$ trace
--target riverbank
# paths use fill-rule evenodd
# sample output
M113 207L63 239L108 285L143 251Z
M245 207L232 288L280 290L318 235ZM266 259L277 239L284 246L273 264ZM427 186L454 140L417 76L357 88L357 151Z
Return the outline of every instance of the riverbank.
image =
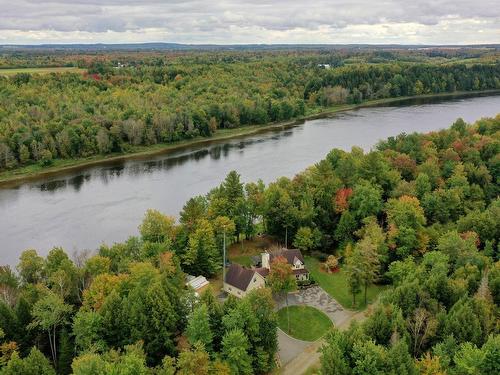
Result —
M354 105L342 105L308 112L306 116L289 121L264 125L254 125L233 129L221 129L214 136L207 138L199 137L174 143L135 147L126 153L93 156L88 158L70 159L56 159L51 167L44 167L36 164L0 173L0 188L17 186L23 183L41 178L45 178L82 170L90 167L102 165L111 165L131 159L148 159L155 156L166 154L195 146L203 146L222 141L256 134L269 131L285 129L302 123L307 120L311 120L326 117L341 112L362 108L388 105L408 100L456 97L469 97L499 94L500 90L491 90L487 91L460 92L381 99Z

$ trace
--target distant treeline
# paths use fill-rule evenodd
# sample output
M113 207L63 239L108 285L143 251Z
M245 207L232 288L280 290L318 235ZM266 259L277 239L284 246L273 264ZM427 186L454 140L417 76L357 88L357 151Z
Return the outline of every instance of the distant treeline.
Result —
M127 152L134 146L173 142L198 136L209 137L219 129L234 128L251 124L261 124L292 119L326 107L374 99L436 93L493 89L500 89L500 65L498 58L490 55L481 59L472 59L473 63L441 57L434 59L415 53L396 54L391 52L378 51L367 54L349 53L268 53L262 52L213 54L200 52L178 57L165 58L158 54L114 55L110 58L84 56L64 57L66 63L88 68L86 75L68 74L34 75L22 73L0 80L0 170L36 163L49 166L54 159L78 158L111 153ZM46 57L58 61L62 57Z

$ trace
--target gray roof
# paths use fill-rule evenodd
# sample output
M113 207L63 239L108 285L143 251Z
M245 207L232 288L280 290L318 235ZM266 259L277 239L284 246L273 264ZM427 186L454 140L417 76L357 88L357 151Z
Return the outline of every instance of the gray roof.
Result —
M270 252L270 261L272 262L275 257L281 256L285 258L289 264L293 265L294 264L294 260L295 258L299 259L304 265L304 259L299 249L287 249L284 248Z
M225 281L226 283L244 291L246 290L252 279L256 271L245 268L238 264L232 263L229 267L227 271Z

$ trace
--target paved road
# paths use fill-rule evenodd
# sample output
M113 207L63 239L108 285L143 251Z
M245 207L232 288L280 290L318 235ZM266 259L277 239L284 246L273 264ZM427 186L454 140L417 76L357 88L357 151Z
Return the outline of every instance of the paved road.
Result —
M311 342L299 340L288 336L285 332L278 328L278 335L279 351L280 361L282 366L290 362L301 353L309 346L311 345Z
M290 293L288 297L288 305L305 305L313 307L325 313L332 321L337 326L341 325L351 317L353 313L348 311L344 310L342 306L325 292L321 287L317 286L305 290L301 290L294 293ZM320 345L321 339L313 343L295 339L287 335L279 329L278 333L279 353L281 365L285 366L302 353L316 353L317 349ZM278 309L285 307L286 303L285 299L278 300Z
M294 293L290 293L288 297L288 305L305 305L313 307L325 313L331 320L337 326L341 324L353 314L346 310L335 300L319 286L315 286L308 289L298 291ZM286 306L285 298L278 301L278 308L280 309Z
M285 375L299 375L304 373L313 366L319 366L321 353L319 351L325 340L321 339L312 343L304 349L304 351L296 356L286 364L282 364L280 374ZM349 311L345 312L350 316L344 321L336 326L338 329L343 331L348 329L352 321L362 321L366 319L366 317L370 315L376 303L368 308L364 311L360 312Z

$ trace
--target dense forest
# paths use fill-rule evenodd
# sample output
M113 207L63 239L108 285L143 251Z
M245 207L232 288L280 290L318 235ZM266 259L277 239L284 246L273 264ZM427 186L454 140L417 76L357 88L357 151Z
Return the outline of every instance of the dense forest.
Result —
M76 66L86 69L84 74L73 73L32 74L23 72L5 76L0 73L0 171L33 164L47 166L57 159L69 159L134 151L137 147L201 137L209 137L220 129L229 129L252 124L257 125L293 119L345 104L355 104L371 100L416 95L482 90L500 89L500 64L497 51L371 51L367 52L345 51L215 52L130 53L88 54L38 54L6 53L1 56L0 65L7 67L40 66Z
M500 175L500 116L469 125L458 119L449 129L427 134L402 134L379 143L373 151L366 153L356 147L350 152L333 149L325 159L292 178L281 178L265 187L261 181L243 184L235 171L206 196L193 197L185 204L178 221L155 210L148 210L139 228L140 235L110 246L103 245L94 253L78 253L71 259L62 248L53 248L45 259L32 249L22 252L16 273L9 266L0 267L0 374L262 374L274 369L277 349L277 321L272 293L266 288L255 291L240 301L230 297L222 304L210 290L198 298L184 286L185 273L211 276L221 274L223 233L233 242L265 232L283 243L286 237L305 253L323 260L333 254L347 273L349 291L354 297L371 284L390 284L375 305L373 313L364 323L352 324L348 332L330 331L322 348L321 367L322 374L415 374L488 375L500 373L500 221L499 181Z

